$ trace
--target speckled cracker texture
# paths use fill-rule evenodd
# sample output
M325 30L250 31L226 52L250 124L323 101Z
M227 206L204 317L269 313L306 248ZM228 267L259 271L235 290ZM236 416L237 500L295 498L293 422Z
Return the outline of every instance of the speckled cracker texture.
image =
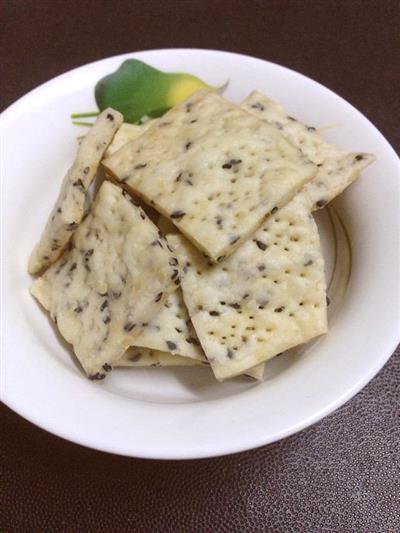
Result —
M182 287L185 302L200 341L217 379L224 380L240 373L292 347L305 342L327 331L326 294L324 266L316 224L308 209L300 202L293 200L275 215L270 217L253 236L220 265L211 266L182 236L172 235L168 238L178 252L178 256L184 268Z
M177 366L181 367L190 366L196 366L204 364L200 360L173 354L168 352L133 346L132 345L124 354L115 365L115 367L172 367Z
M180 274L178 262L166 240L160 236L158 230L145 214L141 208L133 204L129 194L107 181L101 186L90 213L76 231L68 249L32 286L31 292L51 315L63 337L71 344L88 377L102 379L129 346L134 344L135 334L160 311L169 294L178 287Z
M126 145L104 162L106 171L125 184L172 221L193 244L215 262L222 261L253 233L270 211L287 203L316 172L316 166L295 147L274 127L214 93L200 91L168 112L137 139Z
M264 120L279 131L294 145L298 147L318 168L318 172L313 179L304 186L301 192L301 201L312 211L323 207L335 197L341 193L359 176L361 172L375 160L375 156L367 153L354 152L350 153L340 150L335 146L327 142L318 132L315 127L303 124L287 113L281 105L271 100L256 90L240 105L247 111Z
M147 129L151 126L154 120L149 120L143 124L135 124L123 123L115 135L112 142L107 149L104 155L106 157L110 156L121 148L126 144L131 141L137 139Z
M123 117L118 111L108 108L101 113L94 124L80 144L75 161L65 177L56 203L50 215L40 240L35 247L29 260L28 269L31 274L35 274L43 270L53 263L60 255L63 249L70 239L73 232L82 220L85 212L86 193L95 176L100 162L106 149L111 142L116 132L122 123Z
M135 339L135 346L141 346L155 350L166 352L191 358L205 361L206 359L190 320L188 312L184 303L182 294L179 287L174 293L170 294L164 303L162 309L138 334Z

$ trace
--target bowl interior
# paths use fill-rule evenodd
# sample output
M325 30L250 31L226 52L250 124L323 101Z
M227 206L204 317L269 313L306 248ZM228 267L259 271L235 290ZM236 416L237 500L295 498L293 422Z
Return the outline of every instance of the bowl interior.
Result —
M3 388L6 401L21 414L52 431L82 443L110 451L153 457L181 457L215 455L267 443L311 423L341 404L364 385L386 361L398 338L399 250L399 191L397 159L389 145L371 123L349 104L319 84L283 67L245 56L201 50L163 50L140 53L136 56L164 70L192 72L215 86L230 79L225 97L238 102L256 88L284 104L291 114L317 127L335 126L326 130L326 138L344 148L376 153L378 159L350 189L329 208L317 214L330 289L330 333L316 342L295 349L267 363L264 383L258 385L244 377L221 384L215 382L207 368L117 369L102 383L91 384L85 379L68 346L62 341L47 317L27 292L31 281L26 271L27 258L43 227L63 176L74 156L77 136L85 131L71 125L69 113L94 110L93 88L96 81L119 66L124 56L103 60L62 75L34 91L12 106L3 116L4 222L3 228L4 248L7 259L4 272L4 313L6 324ZM114 418L113 435L107 435L108 427L94 427L98 409L107 410ZM199 431L175 429L193 417L197 416ZM127 427L134 415L142 420L141 437ZM163 434L163 448L154 440L164 424L169 424L171 435ZM78 411L82 420L82 427L73 420ZM216 435L214 439L204 434L205 430ZM137 437L134 443L126 436ZM62 413L62 421L56 419Z

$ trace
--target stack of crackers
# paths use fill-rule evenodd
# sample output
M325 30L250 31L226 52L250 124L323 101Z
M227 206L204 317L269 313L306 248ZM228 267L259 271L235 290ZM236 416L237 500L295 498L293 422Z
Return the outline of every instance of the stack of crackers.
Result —
M240 106L231 103L212 91L199 91L160 118L140 126L124 124L122 116L111 108L103 111L79 147L77 158L63 182L61 193L29 261L29 273L40 274L30 290L51 316L63 337L70 343L86 374L93 379L102 379L115 367L208 365L219 381L244 374L261 380L266 360L327 332L326 284L318 230L311 212L324 206L353 182L374 159L372 154L344 152L324 140L314 127L307 126L288 115L281 106L255 91ZM107 175L88 210L88 191L101 163Z

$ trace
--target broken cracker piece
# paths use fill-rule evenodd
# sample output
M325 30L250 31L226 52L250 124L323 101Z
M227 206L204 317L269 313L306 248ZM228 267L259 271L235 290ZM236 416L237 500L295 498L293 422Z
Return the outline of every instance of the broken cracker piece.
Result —
M101 186L90 213L76 231L68 249L31 287L31 292L51 315L63 337L71 344L85 372L93 379L102 379L129 346L134 344L134 338L142 323L151 321L161 309L168 295L176 289L179 282L177 260L165 239L160 236L157 228L147 217L141 208L133 204L129 195L119 187L106 181Z
M87 191L95 176L100 162L106 149L111 142L115 133L122 123L123 117L118 111L108 108L101 113L92 127L82 141L79 147L76 159L64 178L59 196L46 224L45 228L29 259L28 270L30 274L35 274L43 270L53 263L60 255L71 237L73 232L81 222L84 216Z

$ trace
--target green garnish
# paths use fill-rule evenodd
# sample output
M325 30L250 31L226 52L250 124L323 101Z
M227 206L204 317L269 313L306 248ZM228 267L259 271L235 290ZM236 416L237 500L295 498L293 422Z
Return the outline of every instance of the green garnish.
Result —
M108 107L112 107L123 114L125 122L134 123L140 120L143 116L158 117L165 113L166 111L198 90L205 88L217 90L222 90L226 85L220 88L212 87L193 75L182 73L169 73L163 72L135 59L130 59L123 62L121 66L113 73L103 78L96 84L95 91L96 103L101 111Z

